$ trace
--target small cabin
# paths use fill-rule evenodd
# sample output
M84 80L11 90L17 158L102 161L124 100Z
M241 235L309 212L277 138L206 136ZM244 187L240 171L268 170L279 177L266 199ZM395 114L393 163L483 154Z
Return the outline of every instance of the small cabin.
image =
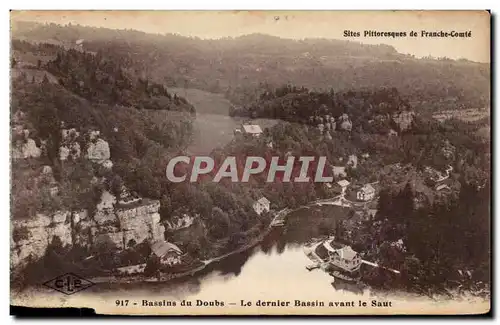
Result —
M337 182L338 186L342 187L341 188L341 194L344 195L345 195L347 187L350 185L350 182L344 179L342 180L341 180Z
M179 247L172 243L161 240L156 242L151 245L151 250L156 256L160 258L160 263L164 265L171 266L177 265L182 262L181 258L183 254Z
M270 208L270 202L267 198L263 197L262 197L254 203L253 206L252 206L255 212L260 215L264 212L269 212Z
M357 199L361 201L369 201L375 198L375 191L374 187L370 184L365 184L357 193Z
M243 126L242 124L243 133L250 136L255 137L259 137L263 132L260 126L255 124L244 124Z

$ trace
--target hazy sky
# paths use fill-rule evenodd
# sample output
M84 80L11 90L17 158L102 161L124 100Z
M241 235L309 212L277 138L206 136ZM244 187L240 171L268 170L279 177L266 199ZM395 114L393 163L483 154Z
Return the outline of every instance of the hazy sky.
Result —
M187 36L197 36L203 38L216 38L256 33L263 33L292 39L313 38L325 38L349 40L373 44L385 43L394 46L399 52L413 54L419 57L431 55L435 57L465 58L475 61L490 62L490 15L483 11L351 11L167 11L17 11L10 14L13 20L78 24L111 28L128 28L155 33L175 33ZM471 31L471 38L428 38L419 36L422 31ZM416 31L419 37L392 38L388 37L363 37L364 30L371 30L383 32L405 32ZM360 37L344 37L344 29L362 33Z

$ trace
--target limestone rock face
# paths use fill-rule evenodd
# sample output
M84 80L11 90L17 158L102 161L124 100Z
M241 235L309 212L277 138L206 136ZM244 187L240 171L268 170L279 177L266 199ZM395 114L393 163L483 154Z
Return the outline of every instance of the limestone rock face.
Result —
M110 150L108 142L105 141L101 139L97 139L97 140L90 142L87 151L87 158L98 163L103 163L110 159Z
M37 158L40 157L41 153L41 149L37 147L37 146L34 140L30 138L27 138L24 143L15 145L12 151L12 158L17 159Z
M54 237L58 237L61 241L63 246L72 245L71 229L71 225L68 211L60 211L50 217L39 213L35 218L28 220L17 220L13 221L11 229L11 266L14 267L25 264L30 259L36 260L43 257L48 246L52 241Z
M78 141L80 134L75 128L70 129L66 129L62 128L61 131L61 137L62 141L59 150L59 158L61 161L70 160L68 159L75 160L81 156L81 149L80 145Z
M72 142L65 145L63 145L59 148L59 152L60 160L63 161L70 160L68 159L74 160L80 157L81 155L81 151L80 144L76 142Z
M36 261L44 256L49 245L55 237L59 238L63 246L77 245L93 249L103 245L107 248L113 247L119 250L126 249L131 240L137 244L146 240L153 241L164 239L165 228L160 222L160 216L158 212L160 207L159 200L144 200L139 204L128 207L112 208L97 210L94 216L90 216L86 210L74 211L59 211L50 216L39 214L28 220L13 220L11 230L11 269L21 269L30 261Z
M392 118L394 122L398 125L400 130L403 131L411 127L415 114L413 111L400 111L402 112L397 112L392 115Z
M101 195L101 200L97 205L97 207L96 207L98 211L104 211L113 209L116 202L117 201L115 196L108 191L103 191Z

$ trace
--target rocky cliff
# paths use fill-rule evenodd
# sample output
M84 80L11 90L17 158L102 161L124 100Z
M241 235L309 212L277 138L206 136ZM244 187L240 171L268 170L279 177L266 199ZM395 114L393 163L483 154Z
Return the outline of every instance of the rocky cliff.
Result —
M160 206L159 201L135 197L131 200L119 200L107 190L101 192L101 199L91 214L85 209L78 211L59 211L48 214L38 213L22 220L13 219L11 229L11 267L15 270L19 270L31 261L35 261L44 256L49 245L57 238L63 246L76 246L85 247L90 251L115 249L122 250L145 241L155 241L164 239L165 228L160 222L159 210ZM86 159L110 169L112 168L109 144L100 137L100 131L92 130L82 133L74 128L66 129L61 121L61 144L59 148L59 157L61 161ZM24 129L19 122L14 133L21 144L13 149L14 158L40 157L40 150L29 136L29 130ZM52 174L52 167L45 164L42 168L40 183L44 182L49 185L53 198L57 199L59 187ZM104 185L105 180L94 175L92 183ZM22 114L18 113L18 121L22 118Z
M402 112L397 112L392 115L392 118L395 124L397 124L401 132L411 127L415 114L413 111L400 111Z
M11 268L16 269L22 268L30 261L35 261L44 255L49 245L55 237L59 238L63 246L79 245L91 249L107 248L111 246L121 250L145 241L153 241L164 239L164 227L159 223L160 217L158 212L160 205L158 200L143 200L142 202L136 203L132 206L119 206L109 209L97 211L93 217L88 215L86 210L72 212L62 211L49 216L40 214L29 220L16 220L12 222L11 231Z

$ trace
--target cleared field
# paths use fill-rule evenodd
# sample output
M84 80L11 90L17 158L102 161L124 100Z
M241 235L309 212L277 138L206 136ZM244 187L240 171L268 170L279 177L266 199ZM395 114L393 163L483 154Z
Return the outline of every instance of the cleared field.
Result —
M231 118L228 114L231 103L221 95L195 89L169 88L169 92L185 97L189 102L195 106L197 113L193 141L188 150L190 154L200 155L209 153L215 148L224 146L234 138L233 130L249 119L241 118ZM279 120L267 119L255 119L251 122L260 125L263 129L274 126Z
M471 109L457 110L451 110L443 111L433 114L433 117L441 122L447 119L456 118L466 122L472 122L477 121L490 116L490 110L487 108L469 108Z

